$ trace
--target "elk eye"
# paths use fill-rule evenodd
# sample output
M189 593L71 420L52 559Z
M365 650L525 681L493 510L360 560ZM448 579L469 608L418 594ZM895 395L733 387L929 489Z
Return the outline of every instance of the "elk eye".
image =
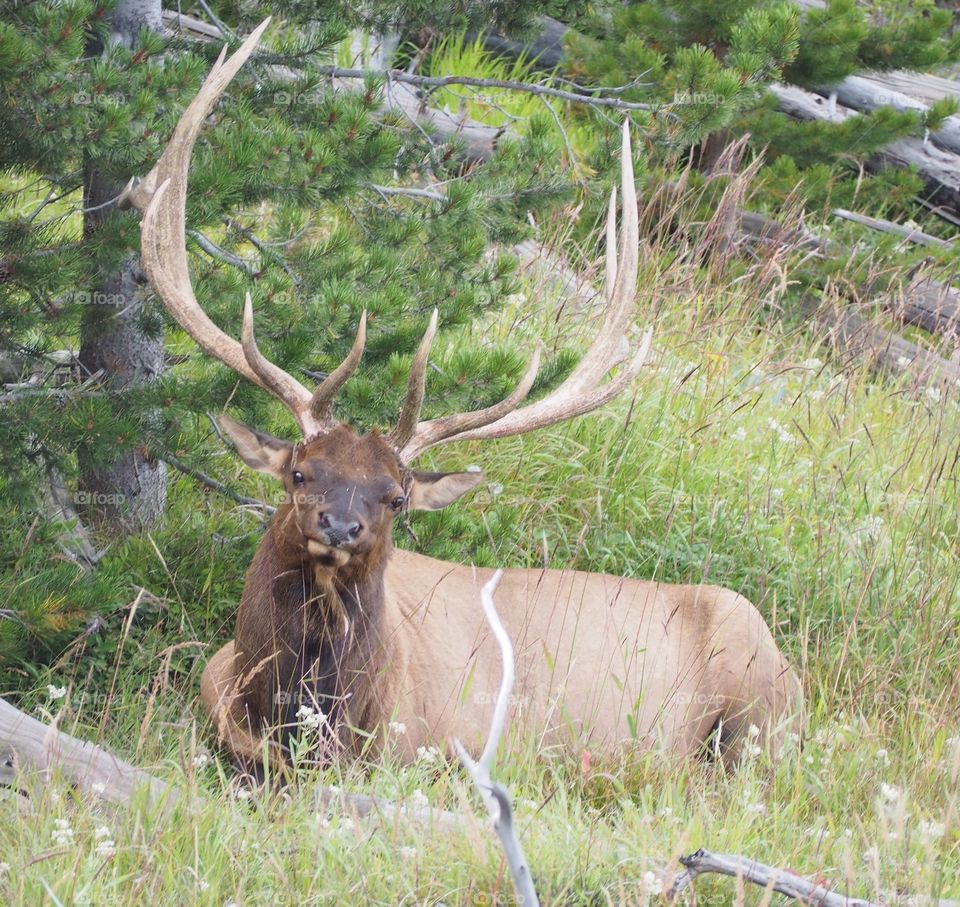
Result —
M402 508L406 501L406 497L402 496L398 496L391 500L390 504L391 510L398 511Z
M305 478L302 472L298 470L294 470L292 474L292 478L294 485L301 485L305 483Z

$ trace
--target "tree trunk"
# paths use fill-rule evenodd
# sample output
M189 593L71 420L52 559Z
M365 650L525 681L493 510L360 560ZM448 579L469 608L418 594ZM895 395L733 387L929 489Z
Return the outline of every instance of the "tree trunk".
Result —
M154 381L163 369L163 337L161 331L149 329L144 323L142 290L144 282L137 254L132 252L116 273L111 275L92 293L81 323L80 363L91 374L101 370L111 390L121 390ZM89 515L116 528L131 530L152 525L163 512L166 498L166 465L152 458L142 447L121 454L111 462L85 462L81 451L80 501ZM95 233L111 211L124 185L105 174L95 158L86 160L84 180L84 236ZM111 41L134 48L140 28L161 29L163 17L159 0L121 0L110 14ZM103 48L91 47L91 53L100 53Z

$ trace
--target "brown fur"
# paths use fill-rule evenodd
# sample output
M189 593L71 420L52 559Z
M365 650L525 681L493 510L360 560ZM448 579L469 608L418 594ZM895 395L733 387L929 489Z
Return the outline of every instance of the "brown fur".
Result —
M229 750L247 766L267 757L278 765L302 705L320 709L329 719L321 736L331 750L353 749L361 739L381 739L390 720L404 722L408 731L398 743L403 756L413 759L419 746L447 747L455 735L473 746L483 741L499 682L499 651L490 636L479 605L479 589L492 572L392 550L390 497L403 491L432 508L461 493L460 486L429 501L430 493L452 477L407 472L386 442L375 435L360 437L344 427L296 448L259 435L252 449L237 445L247 461L282 478L289 490L248 570L233 643L213 657L203 680L203 700ZM497 606L518 648L514 724L539 735L543 745L590 746L598 750L659 746L684 756L696 752L713 736L723 758L737 757L755 724L766 740L795 725L801 688L756 608L740 595L717 587L664 585L576 571L507 570L497 594ZM307 551L319 520L336 509L364 528L347 563ZM303 473L303 485L292 485L293 470Z

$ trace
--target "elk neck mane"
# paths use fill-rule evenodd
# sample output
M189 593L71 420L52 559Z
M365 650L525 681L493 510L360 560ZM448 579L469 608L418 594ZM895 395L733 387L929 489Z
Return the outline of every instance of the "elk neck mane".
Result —
M293 518L296 505L288 498L278 509L266 534L261 569L265 587L270 589L270 610L274 633L279 632L293 661L292 669L280 685L285 744L296 733L301 705L321 710L326 719L322 726L323 736L340 741L344 715L349 711L351 725L361 721L377 697L371 681L377 677L378 653L382 652L385 599L384 574L393 546L390 532L383 534L372 550L342 566L332 565L309 553Z

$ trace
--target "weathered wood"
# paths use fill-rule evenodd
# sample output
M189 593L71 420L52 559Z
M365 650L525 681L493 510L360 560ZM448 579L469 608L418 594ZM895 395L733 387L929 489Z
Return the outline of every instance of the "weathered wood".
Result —
M841 208L833 209L833 215L876 231L898 236L906 241L922 245L948 248L952 247L952 242L933 236L915 228L905 226L885 219L877 218L846 210Z
M171 809L180 796L178 790L144 771L129 764L105 748L73 737L57 729L55 725L46 725L0 698L0 763L6 767L1 776L7 783L17 777L30 783L35 780L44 781L57 772L84 793L120 805L128 805L139 795L145 795L149 806Z
M898 91L892 87L881 74L868 75L853 75L834 85L815 89L817 93L825 97L833 95L840 104L857 111L874 111L887 105L899 111L912 111L925 116L929 111L929 104ZM939 148L960 155L960 116L947 116L937 131L930 134L929 141Z
M955 213L960 212L960 155L924 143L920 138L907 138L897 139L865 161L867 168L874 171L890 166L901 168L915 167L935 201ZM819 95L794 86L775 83L767 87L777 99L778 107L783 113L798 120L840 123L859 114L840 104L833 105Z
M960 365L931 352L880 326L857 312L854 305L808 307L813 324L817 325L828 341L844 352L862 359L875 368L895 373L910 372L918 386L947 381L956 384L960 383Z
M677 875L671 888L666 894L666 899L673 904L700 874L713 873L733 877L768 889L817 907L879 907L878 903L844 894L822 883L809 881L788 869L772 867L739 855L716 854L702 849L679 859L684 871ZM960 902L897 893L884 896L882 903L886 905L904 904L913 907L958 907Z

